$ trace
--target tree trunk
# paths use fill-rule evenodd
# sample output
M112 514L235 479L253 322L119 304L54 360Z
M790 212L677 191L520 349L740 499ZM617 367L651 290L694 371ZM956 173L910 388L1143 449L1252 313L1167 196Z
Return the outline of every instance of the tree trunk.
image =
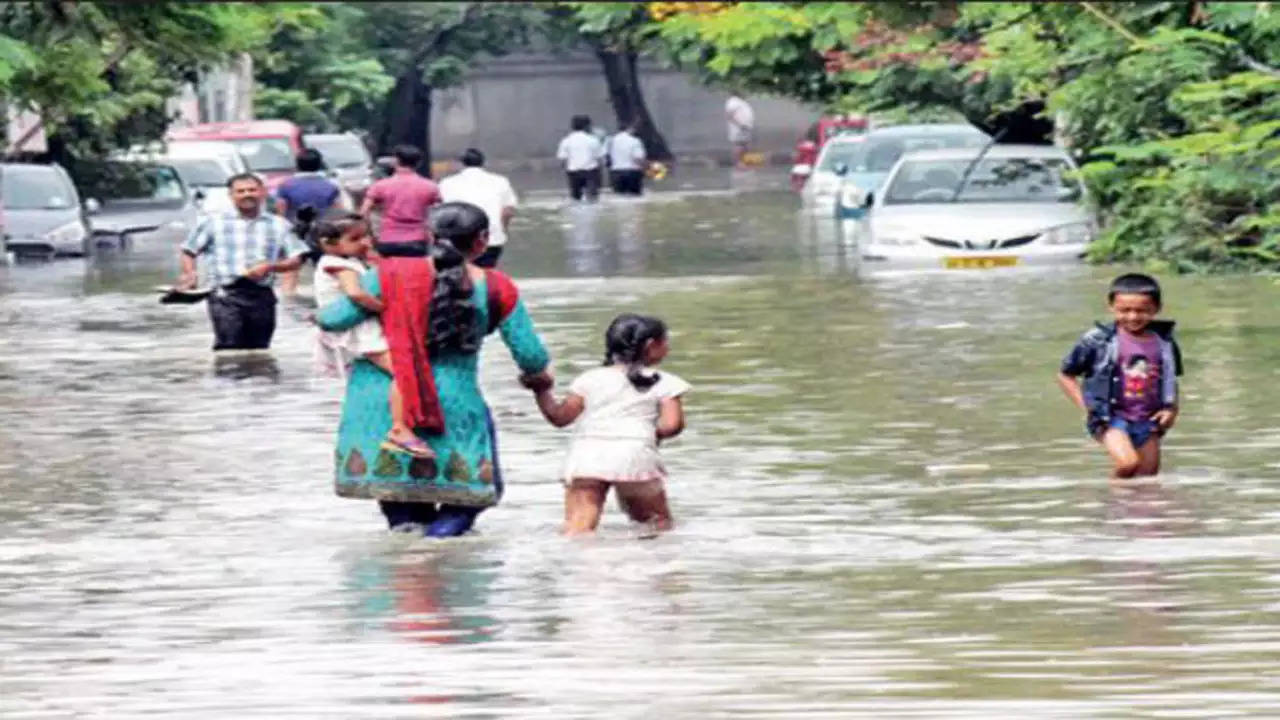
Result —
M410 68L401 74L389 94L384 107L381 125L377 138L377 149L380 156L390 154L396 145L407 144L422 149L423 160L418 169L421 174L428 176L431 164L430 121L432 88L421 80L421 68Z
M672 155L664 138L654 125L643 96L637 69L637 53L633 51L616 51L597 46L596 54L601 63L609 93L610 101L615 113L618 130L626 127L634 121L639 123L637 135L645 146L646 154L651 160L668 161L672 159Z

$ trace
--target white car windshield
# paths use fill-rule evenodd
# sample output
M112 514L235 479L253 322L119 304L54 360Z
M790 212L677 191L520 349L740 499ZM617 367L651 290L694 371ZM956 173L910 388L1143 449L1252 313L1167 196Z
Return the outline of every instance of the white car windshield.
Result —
M847 145L852 150L844 161L851 172L868 172L887 173L904 153L928 150L976 147L984 146L989 141L986 136L975 130L971 132L937 133L914 135L876 136L871 134L862 142Z
M839 142L837 143L828 143L823 151L822 158L817 169L824 172L835 172L837 165L842 164L849 168L854 168L853 162L864 142Z
M54 209L67 209L72 207L75 201L74 191L62 177L54 169L46 167L20 167L6 166L0 174L4 209L13 210Z
M326 166L333 168L344 168L365 166L370 164L369 155L360 141L353 137L337 138L321 138L309 137L304 139L306 144L320 152Z
M203 159L170 158L164 161L177 170L178 174L188 186L224 186L231 175L218 161Z
M965 203L1010 202L1075 202L1081 198L1080 184L1066 176L1071 169L1065 160L1057 158L985 158L975 166L955 201ZM952 200L971 159L925 160L903 162L885 194L885 204L944 203Z
M293 151L287 138L242 138L231 140L250 168L255 171L274 171L293 170L296 164Z

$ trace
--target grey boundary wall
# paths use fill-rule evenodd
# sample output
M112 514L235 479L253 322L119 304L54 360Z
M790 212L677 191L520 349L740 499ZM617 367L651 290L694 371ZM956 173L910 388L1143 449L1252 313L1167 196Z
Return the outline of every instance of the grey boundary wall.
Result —
M581 113L589 115L595 124L614 132L616 123L598 60L590 54L521 53L488 60L472 69L464 85L434 93L431 133L433 158L438 161L457 157L467 146L481 148L494 168L546 169L556 167L555 151L560 138L567 133L571 115ZM649 110L679 163L728 165L731 153L727 139L723 108L728 92L702 86L688 75L642 60L639 75ZM756 128L754 148L775 163L786 163L796 140L818 115L818 111L778 97L747 96L755 111Z

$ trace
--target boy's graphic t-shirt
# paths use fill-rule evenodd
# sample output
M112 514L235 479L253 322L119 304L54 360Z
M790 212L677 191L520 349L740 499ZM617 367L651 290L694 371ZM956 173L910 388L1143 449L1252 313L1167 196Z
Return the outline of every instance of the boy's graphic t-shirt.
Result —
M1158 336L1149 332L1143 337L1137 337L1123 331L1118 331L1119 371L1121 375L1121 393L1117 410L1117 416L1129 421L1140 421L1149 420L1153 414L1162 408L1161 391L1161 344Z

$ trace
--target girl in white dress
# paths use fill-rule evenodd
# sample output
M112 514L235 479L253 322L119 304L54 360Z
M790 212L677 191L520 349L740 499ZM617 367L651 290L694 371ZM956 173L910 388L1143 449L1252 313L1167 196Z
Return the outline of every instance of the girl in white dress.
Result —
M673 374L653 370L669 352L667 329L660 319L624 313L613 320L606 332L605 366L586 372L574 380L564 400L556 400L548 383L529 377L524 383L536 392L537 403L546 420L560 428L578 421L563 475L565 487L565 535L575 535L595 531L609 489L614 487L621 507L635 522L648 523L657 530L668 530L673 523L665 492L666 471L658 452L659 441L680 435L685 425L681 398L692 386Z
M360 282L360 275L369 270L364 261L373 247L367 220L360 214L341 211L328 215L317 224L316 233L323 255L317 263L314 281L317 306L323 307L344 294L357 304L373 312L381 312L384 306L379 299L365 291ZM379 320L372 316L349 330L337 332L319 330L315 354L318 368L323 375L344 378L355 358L363 358L393 377L390 350ZM393 424L383 444L389 450L408 453L417 457L434 458L434 453L429 444L418 437L404 422L403 407L396 383L392 381L388 397Z

